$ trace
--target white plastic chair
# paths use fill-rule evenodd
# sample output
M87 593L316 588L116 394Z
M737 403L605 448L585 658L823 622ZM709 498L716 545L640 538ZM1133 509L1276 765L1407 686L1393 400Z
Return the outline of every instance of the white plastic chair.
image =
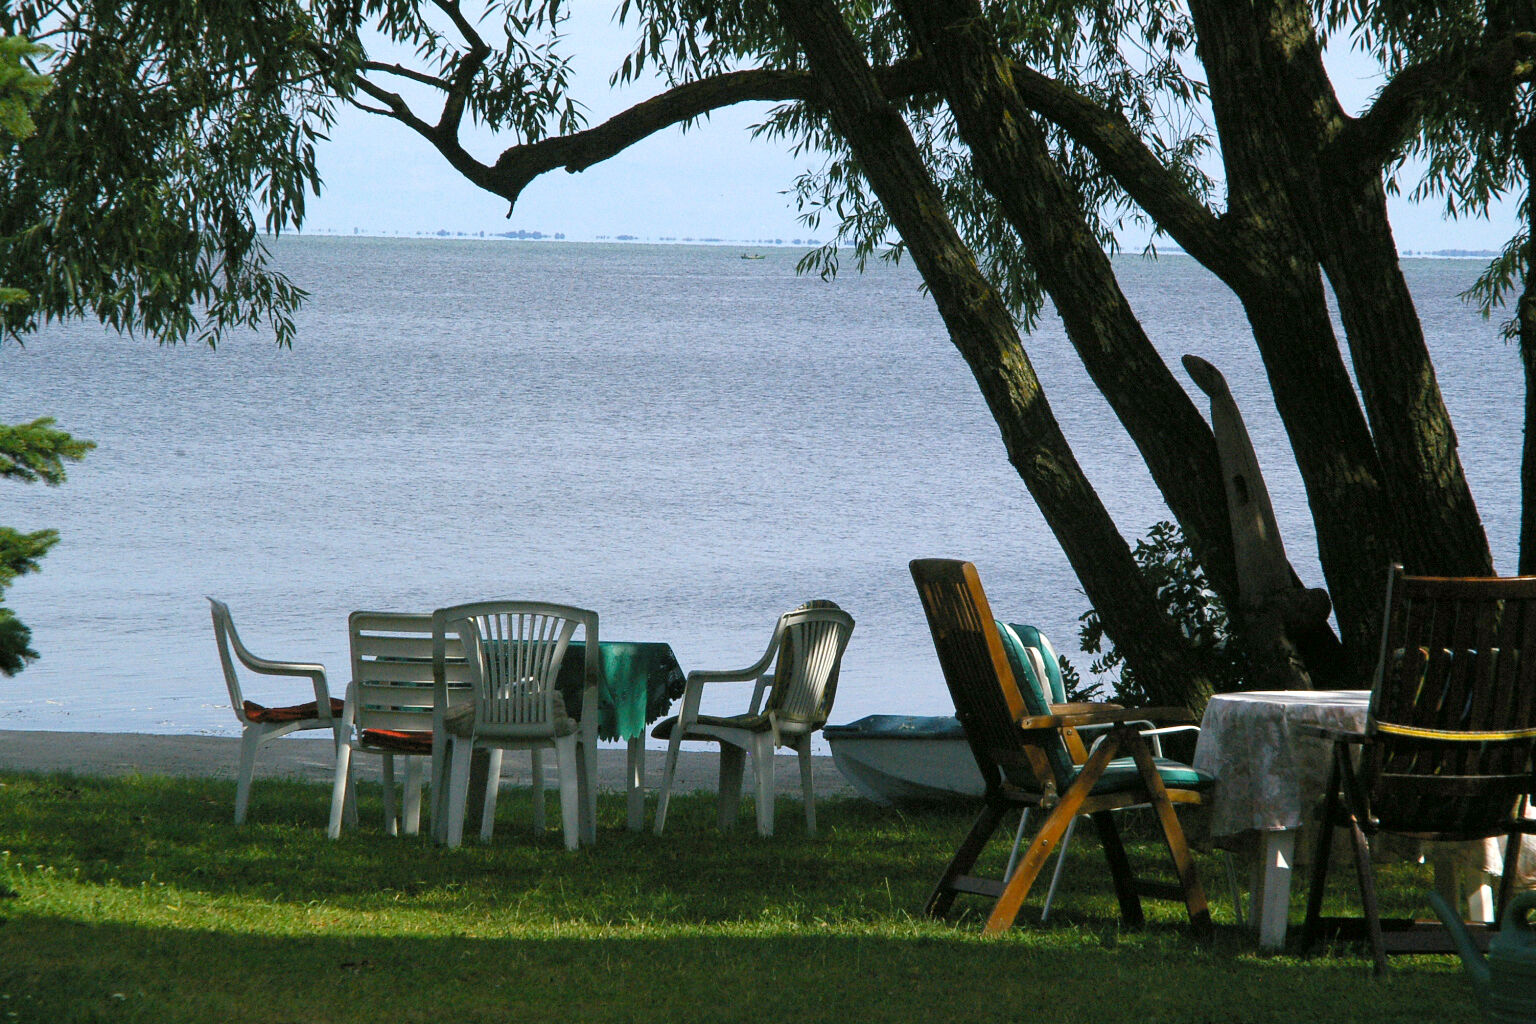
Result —
M490 750L490 766L480 836L487 841L492 835L502 750L554 748L560 785L563 836L567 849L595 841L596 784L596 738L599 687L602 676L597 613L573 607L539 602L495 601L441 608L433 614L433 673L440 704L435 717L434 778L447 778L438 809L446 811L443 829L433 828L450 848L461 844L472 754L477 747ZM571 717L556 683L567 648L580 628L585 648L583 689L579 719ZM442 706L449 644L455 635L461 640L473 696L463 707L448 711ZM440 771L445 754L452 756L446 774ZM535 780L543 773L537 759L534 764ZM536 807L543 802L536 783Z
M774 748L787 746L798 753L808 836L816 832L810 744L811 734L824 725L831 711L841 659L854 626L854 619L830 601L814 601L781 616L764 655L752 666L734 671L697 671L689 673L681 713L658 724L651 735L669 740L654 829L659 836L664 828L681 740L711 741L721 743L718 821L722 830L733 825L739 807L745 754L751 752L755 785L758 834L772 836L774 815ZM703 687L714 682L755 682L755 686L747 713L723 718L699 713Z
M382 757L385 829L388 834L415 834L419 831L424 760L432 757L435 696L432 660L432 615L425 613L355 611L348 618L352 674L342 715L342 741L338 749L328 834L332 840L340 836L344 808L354 805L353 754L364 754ZM459 640L451 637L445 651L445 672L451 705L469 699L468 672ZM395 758L404 760L402 812L396 809Z
M340 745L343 702L330 697L324 667L318 664L275 661L257 657L244 646L234 626L228 606L223 602L208 596L217 646L232 707L242 726L242 736L234 816L235 824L242 824L246 818L257 751L266 743L294 732L322 729L332 730L336 743ZM290 706L268 707L245 699L235 665L236 659L247 670L256 674L309 678L313 688L314 701Z

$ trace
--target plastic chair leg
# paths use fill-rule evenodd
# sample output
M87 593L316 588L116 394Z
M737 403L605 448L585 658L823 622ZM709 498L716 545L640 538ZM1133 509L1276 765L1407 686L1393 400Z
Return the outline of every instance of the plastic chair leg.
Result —
M358 823L358 816L355 786L349 776L344 807L344 820L347 825L355 828ZM337 718L333 731L335 752L338 759L343 748L349 748L347 737L347 732L342 725L342 719Z
M816 836L816 828L813 773L810 745L810 738L807 734L801 740L797 748L799 759L802 788L802 797L805 809L807 832L807 836Z
M343 825L344 810L349 791L352 787L350 772L351 747L345 744L337 750L332 797L327 833L329 839L338 839Z
M248 727L243 731L237 778L237 788L234 815L235 824L243 824L246 818L257 750L264 740L264 731L258 727Z
M533 801L533 827L535 832L542 834L546 827L546 813L544 795L543 751L536 748L531 750L531 785Z
M555 746L559 779L563 835L566 849L577 850L580 841L581 807L579 777L581 771L577 763L578 753L576 739L574 735L557 738Z
M674 779L676 764L680 743L680 728L675 728L669 740L662 780L658 797L658 803L655 815L654 832L658 836L662 834L665 824Z
M592 731L578 734L576 739L579 762L577 776L580 810L580 837L582 842L590 845L595 843L598 781L597 756L597 739L594 726Z
M405 757L402 791L402 818L401 827L405 835L418 835L420 825L423 781L422 772L422 757L413 755Z
M393 836L398 835L400 830L396 804L396 784L394 756L386 753L381 756L382 770L384 825L386 834Z
M447 790L448 810L446 832L446 845L450 848L461 846L464 817L467 799L473 742L468 740L454 740L451 744L451 762Z
M488 753L484 800L482 808L480 836L482 842L487 842L492 838L501 773L503 752L500 748L491 748Z
M740 803L745 752L740 748L722 741L720 755L717 818L718 827L728 831L734 826Z
M756 788L755 798L758 835L770 838L773 834L775 806L774 767L775 763L773 739L771 733L763 733L754 737L753 763Z
M439 743L435 740L431 757L430 789L431 805L431 836L435 842L445 842L449 803L448 756L446 748L451 745L451 741Z

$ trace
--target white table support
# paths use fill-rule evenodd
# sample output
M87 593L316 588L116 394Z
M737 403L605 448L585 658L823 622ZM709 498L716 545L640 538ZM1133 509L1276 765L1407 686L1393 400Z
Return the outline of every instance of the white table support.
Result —
M1262 833L1259 848L1259 855L1254 867L1250 907L1250 919L1257 931L1259 948L1273 950L1283 948L1287 929L1296 840L1299 829L1272 829Z
M641 831L644 827L645 795L644 781L645 773L645 760L644 733L627 741L627 826L630 831Z
M1259 948L1267 950L1283 949L1287 932L1295 859L1295 846L1300 829L1272 829L1261 833L1257 858L1253 867L1250 907L1250 917L1256 930ZM1433 861L1436 890L1453 906L1464 897L1468 921L1492 922L1494 917L1493 876L1478 867L1450 858L1438 858Z

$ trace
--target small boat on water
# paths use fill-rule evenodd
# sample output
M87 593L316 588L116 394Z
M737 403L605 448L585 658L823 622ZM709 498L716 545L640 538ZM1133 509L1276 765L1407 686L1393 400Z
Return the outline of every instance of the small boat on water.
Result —
M744 253L739 256L744 260L761 260L765 258L763 254L753 254Z
M963 728L954 716L919 716L871 715L848 724L825 726L823 733L831 748L836 768L862 796L884 805L914 802L949 802L981 798L985 786L966 740Z

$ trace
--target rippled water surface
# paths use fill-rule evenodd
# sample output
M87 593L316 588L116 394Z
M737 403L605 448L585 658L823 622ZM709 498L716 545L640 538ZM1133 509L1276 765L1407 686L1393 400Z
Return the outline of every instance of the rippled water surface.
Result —
M876 713L949 713L950 706L906 566L913 556L957 556L976 561L998 614L1039 624L1069 653L1086 600L1011 466L975 385L908 264L825 281L795 276L791 250L748 261L732 248L304 237L275 248L289 274L312 293L291 352L251 333L218 348L165 348L77 324L0 348L0 423L47 415L99 446L60 489L7 484L0 488L0 523L63 533L43 569L8 592L43 657L14 680L0 679L0 728L234 734L203 595L223 597L257 654L326 663L337 695L347 682L346 613L358 608L415 610L493 596L551 599L597 609L605 637L667 640L686 669L742 667L760 655L777 613L813 596L835 599L859 620L843 669L835 721ZM1406 263L1501 571L1514 570L1522 390L1516 352L1455 296L1478 272L1474 262L1415 260ZM1247 418L1293 560L1308 583L1319 582L1302 496L1238 304L1189 258L1120 259L1122 283L1166 357L1195 352L1225 371ZM1077 455L1129 538L1167 515L1136 456L1051 319L1026 344Z

